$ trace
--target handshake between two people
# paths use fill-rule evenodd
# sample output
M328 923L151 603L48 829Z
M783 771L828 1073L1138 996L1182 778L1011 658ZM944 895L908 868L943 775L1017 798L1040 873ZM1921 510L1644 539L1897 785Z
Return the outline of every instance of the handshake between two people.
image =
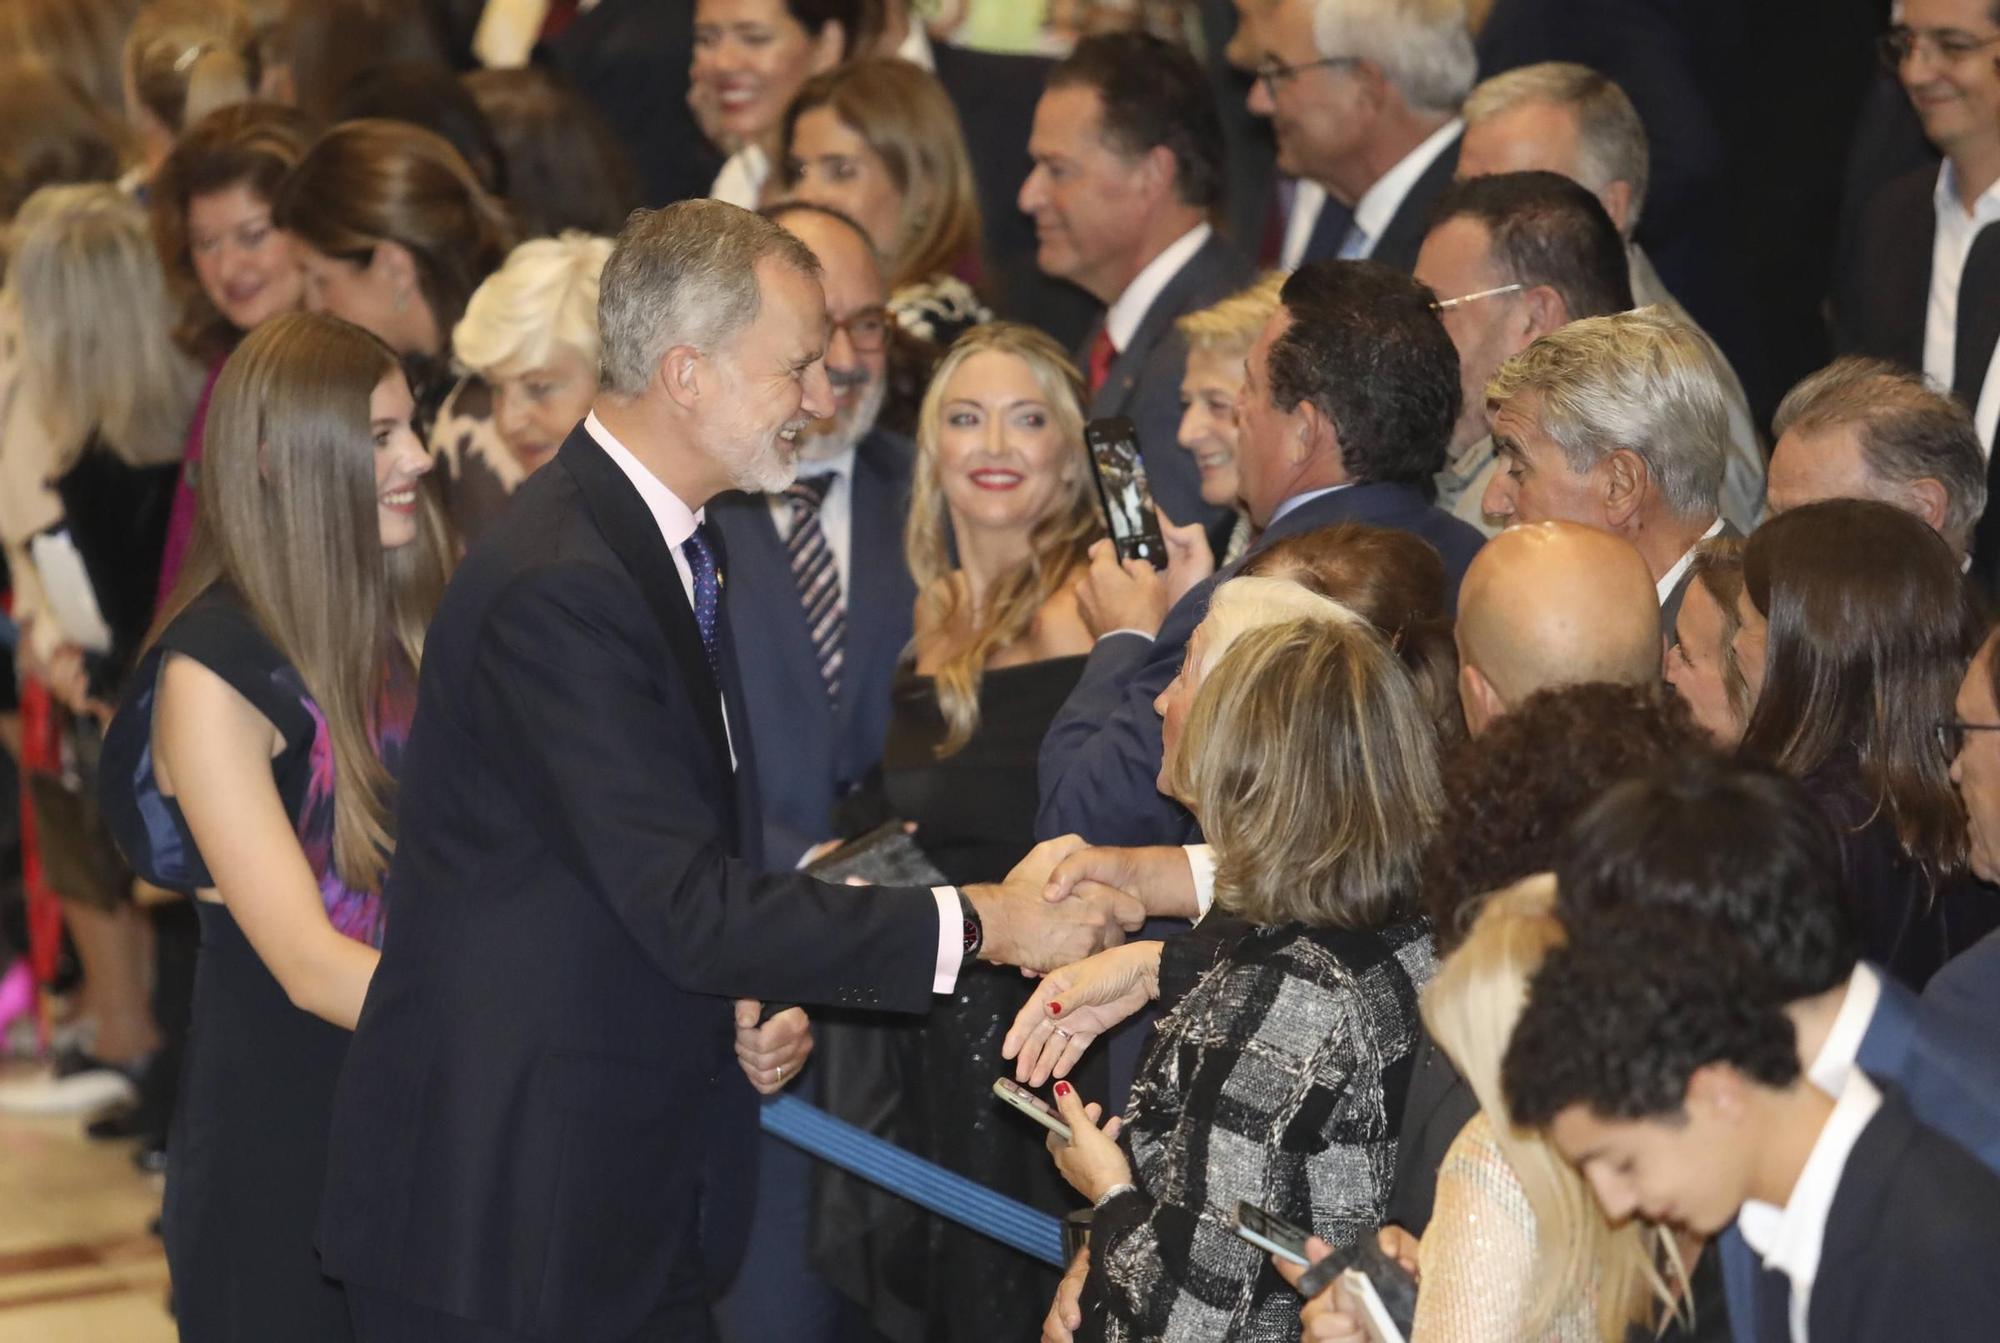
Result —
M1038 843L1014 868L1003 882L962 888L983 926L979 959L1041 974L1088 961L1104 949L1120 947L1127 933L1138 930L1148 916L1147 903L1127 891L1130 881L1100 856L1150 852L1137 850L1091 850L1080 837L1070 835ZM813 1048L810 1022L804 1009L792 1006L763 1019L763 1005L751 998L735 1003L735 1053L747 1077L760 1094L773 1095L798 1076Z

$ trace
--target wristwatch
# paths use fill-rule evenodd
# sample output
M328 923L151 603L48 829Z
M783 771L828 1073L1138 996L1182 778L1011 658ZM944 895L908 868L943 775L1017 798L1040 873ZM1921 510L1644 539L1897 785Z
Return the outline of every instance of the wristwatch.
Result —
M983 926L974 906L962 889L957 892L963 919L963 942L962 957L966 960L974 959L983 945Z

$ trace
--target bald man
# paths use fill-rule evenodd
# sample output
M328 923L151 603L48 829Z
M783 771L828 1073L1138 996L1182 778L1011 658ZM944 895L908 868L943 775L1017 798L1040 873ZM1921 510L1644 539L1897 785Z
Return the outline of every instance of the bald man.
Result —
M1469 731L1475 734L1539 689L1589 682L1644 684L1660 680L1662 651L1661 620L1654 579L1638 550L1617 535L1575 523L1547 522L1511 527L1486 544L1473 561L1462 584L1455 633L1460 657L1459 692Z

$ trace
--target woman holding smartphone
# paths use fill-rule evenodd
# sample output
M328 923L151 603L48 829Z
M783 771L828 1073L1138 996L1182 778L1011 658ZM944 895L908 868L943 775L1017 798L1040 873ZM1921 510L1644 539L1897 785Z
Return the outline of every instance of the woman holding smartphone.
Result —
M258 326L227 361L217 382L206 431L206 472L192 550L104 745L101 795L106 818L135 871L160 885L196 889L202 934L193 1023L166 1192L165 1237L183 1336L208 1340L342 1340L351 1336L341 1290L320 1274L313 1243L334 1081L377 961L384 923L383 880L393 846L393 776L411 714L423 632L447 578L442 526L417 484L431 462L411 428L412 394L392 351L364 330L329 317L289 313Z

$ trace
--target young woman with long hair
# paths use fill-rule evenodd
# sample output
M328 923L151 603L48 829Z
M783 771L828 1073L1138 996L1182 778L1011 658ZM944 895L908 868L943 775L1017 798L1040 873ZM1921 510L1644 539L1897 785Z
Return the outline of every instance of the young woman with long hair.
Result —
M334 1082L377 960L385 919L383 882L393 844L394 773L411 714L424 630L448 577L444 531L418 484L431 460L410 429L413 399L392 351L362 329L323 316L290 313L260 325L226 362L211 404L201 513L190 554L106 740L100 794L107 819L133 868L154 883L197 891L202 936L193 1027L175 1126L164 1225L179 1321L186 1336L220 1340L345 1339L351 1335L340 1290L320 1275L313 1243Z

